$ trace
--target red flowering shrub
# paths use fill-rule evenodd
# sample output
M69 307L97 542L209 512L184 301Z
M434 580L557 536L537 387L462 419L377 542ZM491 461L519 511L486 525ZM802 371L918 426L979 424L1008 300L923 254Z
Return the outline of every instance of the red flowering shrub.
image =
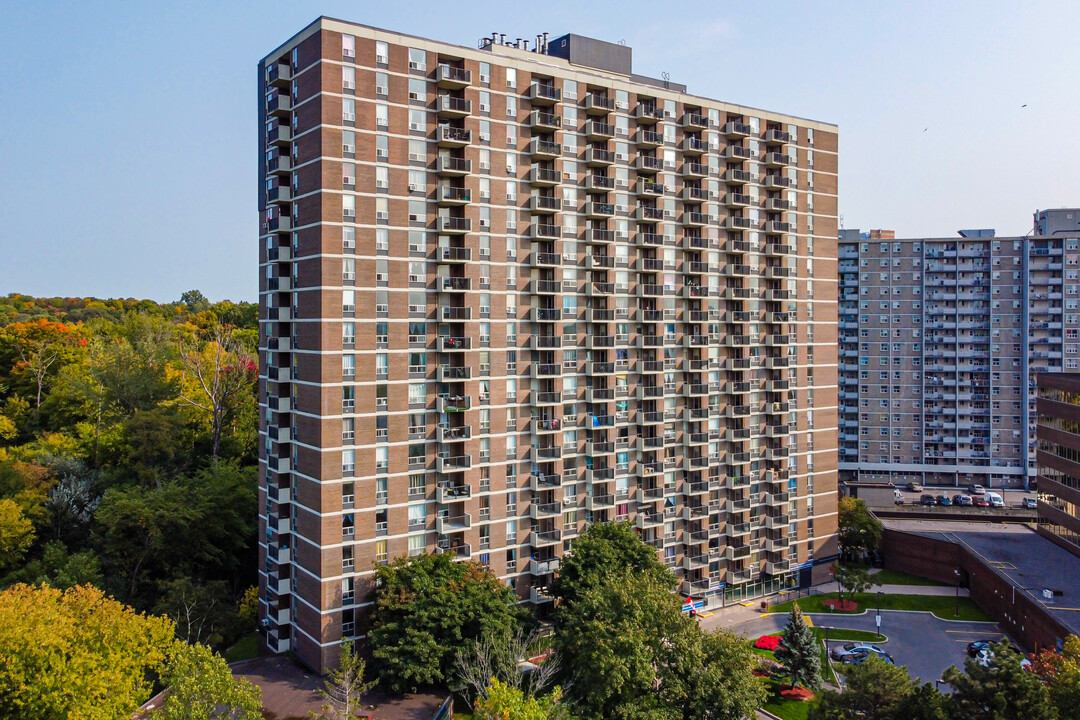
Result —
M781 636L774 636L766 635L761 637L754 643L754 647L770 651L774 651L779 645L781 641Z

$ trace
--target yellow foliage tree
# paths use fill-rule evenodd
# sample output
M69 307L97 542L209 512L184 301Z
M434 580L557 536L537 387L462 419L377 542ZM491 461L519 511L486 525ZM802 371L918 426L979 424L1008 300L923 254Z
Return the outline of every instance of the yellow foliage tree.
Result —
M35 587L18 584L0 593L0 700L0 717L46 720L112 720L129 717L151 694L150 673L161 671L174 637L174 627L170 619L143 615L110 598L92 586L77 586L62 592L45 586Z

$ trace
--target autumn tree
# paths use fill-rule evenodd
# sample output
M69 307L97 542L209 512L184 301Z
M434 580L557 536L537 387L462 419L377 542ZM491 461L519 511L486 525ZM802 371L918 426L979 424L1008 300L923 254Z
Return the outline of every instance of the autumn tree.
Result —
M233 720L262 720L261 690L246 679L234 677L225 660L205 645L174 641L160 678L168 691L163 707L152 712L150 717L154 720L215 720L221 718Z
M35 536L33 524L23 513L20 507L13 501L9 499L0 499L0 571L9 570L20 562L33 543Z
M227 329L218 324L205 331L194 330L186 333L187 337L181 341L184 372L180 397L181 401L208 414L211 428L212 457L218 456L222 430L232 421L246 395L251 395L257 378L257 363L245 354L239 342L231 337Z
M1041 678L1047 686L1053 703L1058 711L1060 720L1080 720L1080 638L1074 635L1067 635L1061 652L1045 649L1032 657L1032 673Z
M0 593L0 704L0 717L46 720L111 720L130 716L151 694L150 674L161 669L174 635L170 620L142 615L107 597L96 588L82 586L61 591L44 586L36 587L20 584Z
M790 612L788 622L782 633L782 642L774 652L776 658L781 664L785 673L790 678L792 687L802 685L814 689L819 688L822 684L820 650L813 633L802 614L798 603L794 603Z
M36 409L41 407L47 380L63 364L68 361L75 348L85 345L86 341L67 324L43 319L13 323L0 330L0 371L8 372L16 392L23 388L34 399Z
M567 706L562 703L562 690L558 687L554 688L550 694L542 697L531 695L514 685L494 679L485 695L476 699L474 708L476 720L572 720Z

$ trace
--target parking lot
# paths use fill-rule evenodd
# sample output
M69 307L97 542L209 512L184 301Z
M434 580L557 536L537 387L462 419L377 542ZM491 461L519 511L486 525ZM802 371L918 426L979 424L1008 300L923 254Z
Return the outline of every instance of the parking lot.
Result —
M966 487L949 486L945 487L933 486L923 486L922 491L908 491L904 485L898 483L895 488L903 495L904 505L918 505L922 495L931 495L936 497L941 494L947 495L950 499L958 494L971 496ZM1036 498L1036 492L1018 489L987 488L985 490L1001 494L1006 508L1021 508L1024 498Z
M935 682L949 666L963 667L967 643L975 640L1000 639L1001 631L997 623L977 622L961 622L942 620L926 612L881 611L882 622L881 629L887 640L873 643L882 646L892 657L896 664L906 666L911 678L920 678L924 682ZM815 627L875 631L875 612L871 610L861 615L831 615L815 614L811 616ZM787 620L786 615L776 614L729 627L734 631L749 638L781 632ZM830 642L830 647L843 645L844 641Z

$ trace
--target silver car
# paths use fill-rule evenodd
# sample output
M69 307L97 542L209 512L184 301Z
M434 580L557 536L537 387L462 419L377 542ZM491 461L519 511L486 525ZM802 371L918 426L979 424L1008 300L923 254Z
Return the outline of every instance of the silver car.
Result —
M858 657L866 654L872 652L880 656L887 656L888 654L884 649L879 646L867 643L849 642L840 646L831 648L830 655L834 661L844 661Z

